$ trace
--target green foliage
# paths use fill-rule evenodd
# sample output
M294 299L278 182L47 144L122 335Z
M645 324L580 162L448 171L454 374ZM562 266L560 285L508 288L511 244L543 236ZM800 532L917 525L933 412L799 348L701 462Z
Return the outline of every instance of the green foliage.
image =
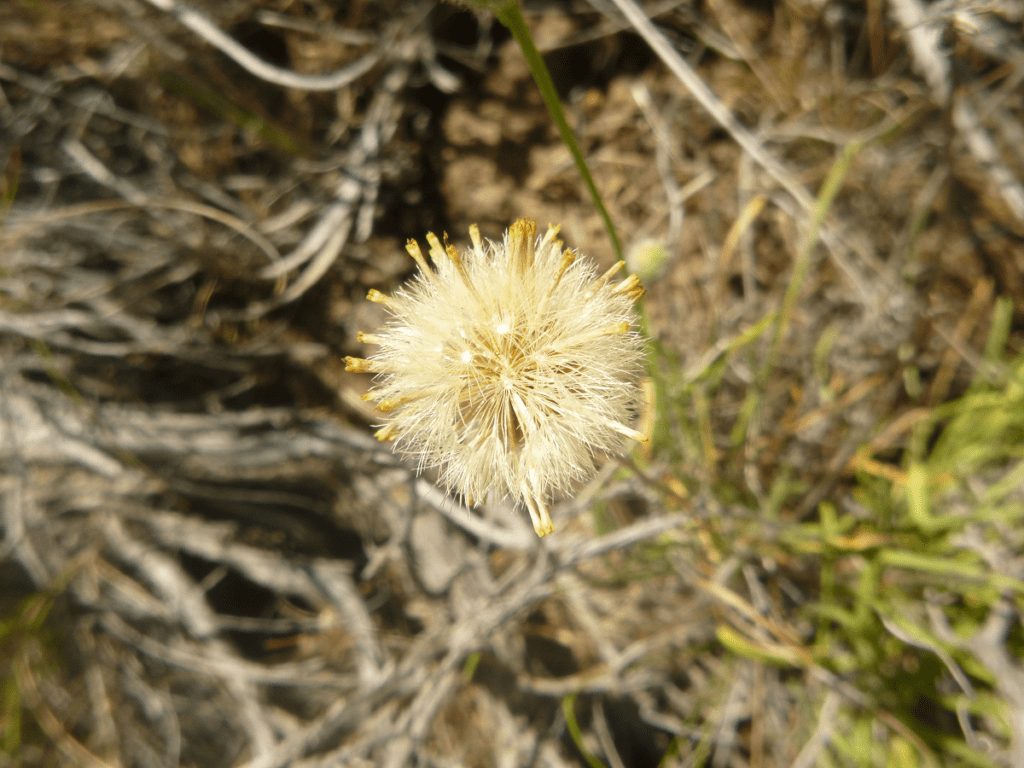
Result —
M467 683L471 682L482 657L482 652L475 652L468 655L463 666L462 673L463 680Z
M210 84L194 78L188 78L178 73L168 71L158 74L158 82L169 92L179 96L216 118L235 125L244 132L256 136L281 150L290 154L309 156L312 152L301 141L284 130L233 101L230 97Z
M606 768L603 762L590 753L583 740L582 732L576 718L574 709L576 697L575 695L566 696L562 701L562 711L566 721L567 727L575 745L591 768Z
M1004 366L998 361L1007 336L1008 303L1002 303L996 313L985 358L993 367L980 373L966 395L937 407L917 425L901 471L891 479L861 474L854 495L864 509L842 513L830 504L821 504L817 521L794 525L781 539L792 553L804 557L817 549L821 573L813 663L844 677L866 696L869 704L854 715L846 730L838 729L833 744L841 765L919 765L936 760L942 765L992 765L991 761L947 724L957 722L958 712L975 714L989 722L1009 722L1010 704L999 695L999 682L970 642L1004 599L1023 606L1024 582L996 567L985 547L1019 549L1020 541L1006 541L1007 533L1020 530L1024 509L1020 493L1024 471L1021 446L1024 438L1024 357ZM885 711L917 738L892 741L881 754L877 739L867 739L865 733ZM1010 658L1024 658L1024 641L1012 632L1005 640ZM946 678L960 690L952 695L936 684ZM1000 371L1001 383L990 383L995 367Z
M49 644L45 624L53 606L57 593L53 591L35 593L25 599L7 616L0 617L0 694L0 752L16 760L23 745L27 738L25 716L28 706L23 697L19 665L27 663L29 656L26 651L30 646L45 647Z
M755 385L749 389L740 416L732 432L733 445L740 446L749 436L749 429L768 380L771 376L789 330L795 308L809 268L812 254L818 242L819 235L830 208L838 193L854 159L864 146L862 142L852 142L845 147L843 152L834 162L827 177L823 183L814 207L812 219L802 242L774 329L772 344L769 353L760 365Z

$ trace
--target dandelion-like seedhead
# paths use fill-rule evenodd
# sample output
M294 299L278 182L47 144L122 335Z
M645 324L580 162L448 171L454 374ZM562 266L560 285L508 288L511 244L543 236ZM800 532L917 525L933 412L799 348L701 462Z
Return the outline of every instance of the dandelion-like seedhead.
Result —
M628 426L638 408L643 339L632 329L633 305L645 292L635 274L614 285L611 281L623 262L599 276L592 261L562 247L556 226L538 238L534 220L517 219L500 243L482 240L477 226L470 227L471 247L462 255L431 233L427 235L432 266L412 239L406 248L419 266L419 274L391 297L372 290L367 298L387 308L392 318L377 335L359 333L360 340L379 347L368 359L346 358L346 370L378 373L375 386L365 397L390 419L376 434L416 461L419 469L438 467L442 484L469 502L509 497L526 505L540 537L554 531L546 505L553 494L592 474L596 453L613 453L642 436Z

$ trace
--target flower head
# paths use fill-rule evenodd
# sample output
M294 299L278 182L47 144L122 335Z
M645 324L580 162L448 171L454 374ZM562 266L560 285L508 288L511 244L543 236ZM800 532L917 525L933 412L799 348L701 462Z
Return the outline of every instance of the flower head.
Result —
M562 247L556 226L538 238L534 220L517 219L500 243L482 240L476 225L470 228L471 247L463 253L429 233L431 265L413 239L406 246L420 273L391 297L371 290L367 298L386 307L392 317L378 335L360 334L360 340L379 347L368 359L346 358L347 370L377 372L376 385L363 399L377 401L376 410L389 414L389 420L376 434L379 439L395 441L396 449L418 461L418 469L438 467L441 484L473 503L491 496L525 503L540 537L554 531L546 506L552 494L593 473L595 454L616 452L629 439L643 438L627 425L638 408L643 338L631 328L632 306L645 292L635 274L613 285L612 277L624 264L620 262L601 276L592 261Z

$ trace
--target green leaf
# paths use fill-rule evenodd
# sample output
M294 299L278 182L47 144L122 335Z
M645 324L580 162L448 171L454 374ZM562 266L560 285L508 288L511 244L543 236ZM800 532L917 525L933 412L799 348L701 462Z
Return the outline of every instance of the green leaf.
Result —
M471 682L482 656L482 652L474 652L467 657L463 667L462 674L465 682Z
M584 743L581 730L575 717L574 706L577 695L573 694L565 697L562 701L562 710L570 735L579 751L591 768L606 768L602 761L591 754Z
M787 647L775 644L761 644L753 642L726 625L720 625L716 630L716 635L718 639L728 650L742 657L774 665L787 667L802 666L799 654Z
M935 520L931 515L929 511L928 480L928 471L920 462L913 462L909 468L906 491L907 495L908 511L912 521L922 532L929 533L935 530Z

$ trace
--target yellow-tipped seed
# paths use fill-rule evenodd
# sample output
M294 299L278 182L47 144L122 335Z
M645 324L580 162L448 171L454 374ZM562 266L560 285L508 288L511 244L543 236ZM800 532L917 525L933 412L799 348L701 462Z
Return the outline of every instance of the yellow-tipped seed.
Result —
M346 365L346 371L350 372L371 373L377 373L381 371L381 367L377 365L375 361L348 356L343 359Z
M385 442L393 442L397 437L397 430L394 425L388 424L376 431L375 436L378 441Z
M388 309L393 309L395 305L392 298L372 288L367 295L367 299L372 302L390 308Z
M361 331L357 333L357 340L363 343L378 345L382 345L382 341L380 337L372 334L368 334Z
M640 281L637 275L633 274L628 277L615 287L612 292L616 294L627 294L636 290L640 285Z
M596 287L602 287L619 271L625 266L625 261L618 261L604 273L601 276L596 282Z
M439 266L445 259L447 255L436 235L432 232L428 232L426 238L430 247L429 253L435 265Z
M414 260L425 278L430 279L434 277L434 274L423 255L418 244L415 240L410 239L407 243L406 250Z

